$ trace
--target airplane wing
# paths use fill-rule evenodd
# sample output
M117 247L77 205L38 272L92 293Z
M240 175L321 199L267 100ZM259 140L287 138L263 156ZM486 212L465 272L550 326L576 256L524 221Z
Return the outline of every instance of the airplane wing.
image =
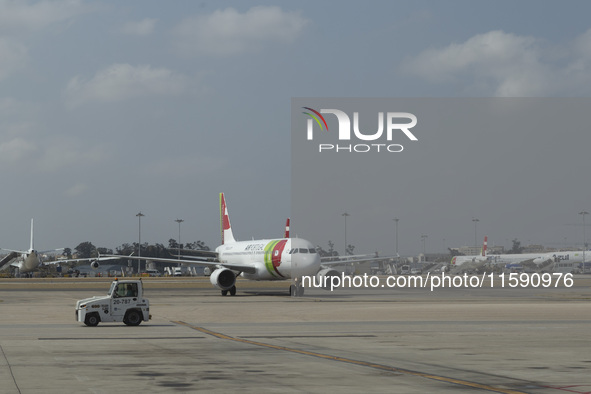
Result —
M225 264L218 261L206 261L183 259L165 258L137 256L113 255L103 255L102 257L116 258L123 259L143 260L147 260L155 262L172 263L178 263L203 266L208 267L215 269L219 267L227 268L231 270L255 274L256 272L256 268L254 265L246 264Z
M248 265L242 264L241 265L237 264L218 264L222 267L230 269L230 270L244 272L251 274L255 274L256 272L256 267L252 265Z
M179 256L183 259L189 259L192 261L212 262L217 262L217 253L214 254L216 255L212 255L211 257L201 256L197 256L183 255Z
M321 266L327 268L325 267L330 267L340 265L352 264L356 264L375 261L381 261L395 258L394 256L380 257L366 257L369 255L358 255L352 256L341 257L335 260L336 256L327 258L327 260L321 259Z
M67 263L89 261L91 262L98 261L112 260L116 258L112 257L98 256L100 257L88 258L64 259L60 259L51 261L43 261L44 266L45 265L56 264Z
M203 259L207 258L211 259L212 258L217 258L217 254L218 255L216 251L206 250L180 249L184 253L191 253L189 254L182 255L182 257L197 258L203 258ZM178 252L178 249L173 248L169 248L167 249L171 256L176 256Z
M27 251L14 250L10 249L0 248L0 250L8 251L9 252L13 252L19 254L26 254L29 252Z
M179 263L197 265L205 266L214 267L220 264L219 262L207 261L192 260L184 259L168 258L164 258L144 256L138 256L116 255L103 255L100 257L107 257L113 259L121 259L144 260L148 260L156 262L171 263Z
M328 263L332 261L336 261L340 262L348 260L351 260L359 258L366 258L371 255L365 254L363 255L349 255L342 257L344 256L329 256L321 257L321 263Z

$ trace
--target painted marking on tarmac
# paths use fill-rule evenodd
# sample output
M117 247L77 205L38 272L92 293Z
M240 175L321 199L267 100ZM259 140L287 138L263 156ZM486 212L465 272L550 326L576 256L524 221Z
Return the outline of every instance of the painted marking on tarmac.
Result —
M12 369L12 367L5 353L3 348L0 345L0 350L8 368L10 374L14 383L14 385L19 394L21 393L21 391L18 385Z
M181 321L173 321L173 323L185 326L220 339L224 339L263 347L290 352L325 359L363 366L380 370L421 377L448 383L495 392L507 394L528 394L524 392L508 389L500 388L484 384L458 379L394 367L341 357L281 346L240 338L234 337L221 333L213 331Z

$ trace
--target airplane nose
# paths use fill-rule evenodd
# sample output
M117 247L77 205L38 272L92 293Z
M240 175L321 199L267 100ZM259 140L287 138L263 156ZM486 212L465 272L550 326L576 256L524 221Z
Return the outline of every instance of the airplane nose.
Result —
M306 275L315 275L318 270L320 263L319 256L310 254L297 254L297 258L293 259L292 264L293 271L292 273L294 277Z

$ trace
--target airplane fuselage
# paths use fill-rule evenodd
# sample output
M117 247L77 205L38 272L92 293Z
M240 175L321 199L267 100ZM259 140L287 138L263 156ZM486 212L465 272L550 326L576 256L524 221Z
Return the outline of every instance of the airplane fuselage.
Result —
M579 263L583 262L583 251L565 251L561 252L557 252L521 254L504 254L481 256L457 256L452 259L452 265L456 266L460 266L465 263L480 262L500 263L513 262L519 262L532 261L533 263L540 264L549 261L559 262L560 261L567 261L573 263ZM585 261L591 260L591 251L585 251Z
M284 238L280 239L270 239L234 242L219 246L216 250L220 263L230 265L241 265L255 267L255 273L241 272L243 277L253 280L283 280L305 275L315 275L320 269L320 257L316 251L315 247L311 242L297 238Z
M30 251L16 252L21 254L14 262L10 263L11 266L18 269L19 273L28 273L33 271L37 269L41 265L41 261L38 254L36 250L28 250Z

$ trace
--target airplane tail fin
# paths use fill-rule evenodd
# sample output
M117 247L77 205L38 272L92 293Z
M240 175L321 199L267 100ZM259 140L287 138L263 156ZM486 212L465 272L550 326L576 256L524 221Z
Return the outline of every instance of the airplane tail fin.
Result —
M482 250L482 251L481 255L485 257L487 256L487 236L485 236L484 239Z
M233 243L236 242L233 235L229 218L228 211L224 195L224 193L220 193L220 212L221 234L221 244Z
M290 218L287 218L285 230L284 238L289 238L290 236Z
M31 222L31 227L30 244L30 250L34 250L34 246L33 231L33 225L34 221L32 217Z

